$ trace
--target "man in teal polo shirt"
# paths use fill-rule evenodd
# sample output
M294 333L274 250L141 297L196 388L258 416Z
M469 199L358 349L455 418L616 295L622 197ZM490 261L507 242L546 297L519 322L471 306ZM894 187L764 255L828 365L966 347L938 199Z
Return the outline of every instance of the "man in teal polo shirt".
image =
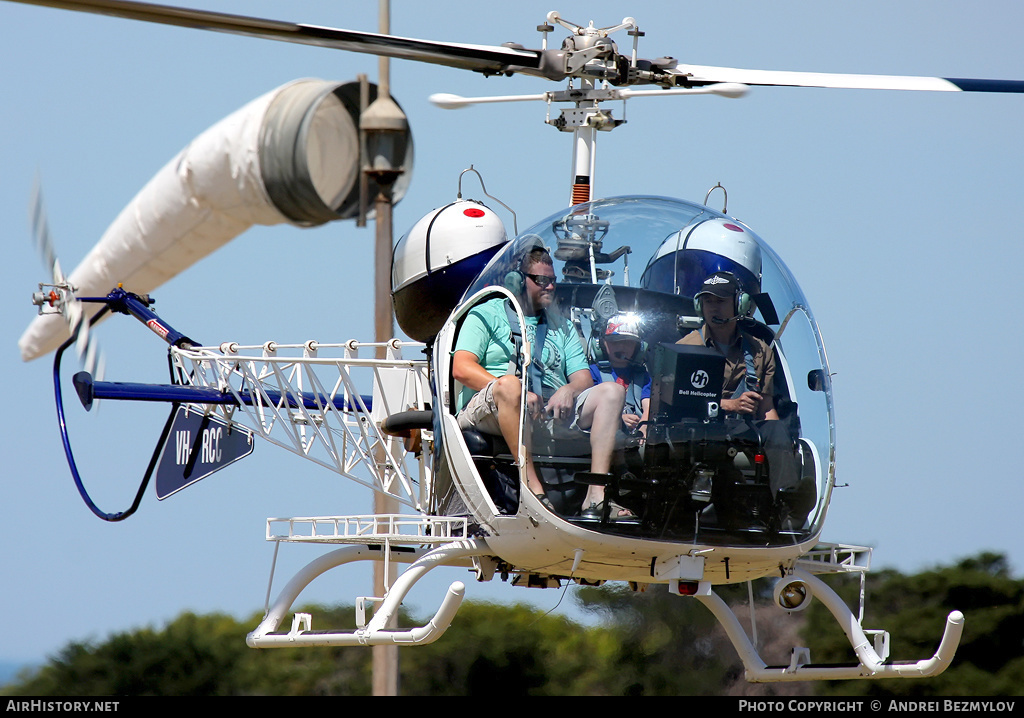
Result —
M538 376L531 380L527 369L527 412L530 419L550 418L589 432L591 448L591 472L610 477L612 453L625 397L624 387L613 383L594 385L582 346L572 325L557 313L547 311L554 299L555 277L552 259L544 248L536 248L523 258L517 270L524 276L521 298L526 324L522 339L535 348L537 335L543 335L543 349L534 361ZM460 427L502 436L512 449L520 444L519 426L522 384L514 370L518 364L506 300L497 297L471 310L460 331L453 357L453 377L464 386L458 402ZM525 466L527 486L547 507L552 508L534 466L527 431ZM584 514L590 516L603 510L604 486L591 485L584 503Z

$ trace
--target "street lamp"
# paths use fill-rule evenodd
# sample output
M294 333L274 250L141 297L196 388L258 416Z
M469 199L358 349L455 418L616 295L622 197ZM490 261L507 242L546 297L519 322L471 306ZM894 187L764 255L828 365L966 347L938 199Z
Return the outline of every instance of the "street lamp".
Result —
M360 116L360 125L364 138L364 171L382 187L390 187L405 170L405 164L408 158L411 134L407 117L390 95L380 94Z
M388 341L394 336L390 292L390 268L393 236L392 223L393 190L396 180L411 167L411 135L406 115L390 96L382 92L360 115L360 127L363 149L363 171L367 179L368 192L374 192L373 206L376 220L375 265L375 341L383 343ZM385 349L378 349L378 358L385 358Z

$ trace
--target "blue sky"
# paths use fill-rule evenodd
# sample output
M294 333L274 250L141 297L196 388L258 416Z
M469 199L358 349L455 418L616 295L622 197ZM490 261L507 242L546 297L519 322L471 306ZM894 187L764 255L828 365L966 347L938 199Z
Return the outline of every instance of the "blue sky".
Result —
M823 539L876 547L874 564L913 571L985 550L1005 551L1018 574L1024 569L1024 534L1017 511L1023 495L1014 357L1024 355L1018 317L1018 285L1024 250L1017 211L1022 184L1024 96L756 88L742 101L710 97L634 100L627 105L627 124L599 138L597 192L603 195L650 193L698 200L719 180L729 191L729 210L772 244L797 276L819 323L835 374L838 481ZM0 359L8 404L0 419L1 611L10 619L0 642L0 660L38 661L67 643L167 620L185 609L246 615L262 608L273 547L263 540L265 517L368 512L369 493L272 446L259 445L255 456L159 504L150 493L135 518L108 526L90 515L71 483L54 418L49 359L22 364L15 342L35 314L28 297L45 277L30 241L26 209L34 175L42 177L55 242L66 269L75 266L137 190L193 137L252 98L299 76L346 80L378 71L373 57L0 3L0 220L4 233ZM840 2L613 3L597 0L557 7L570 20L607 26L633 15L645 33L640 55L709 65L811 71L1024 79L1024 7L1012 2ZM157 310L179 329L207 343L371 339L372 230L340 223L311 231L282 226L253 230L157 291ZM544 125L542 104L491 105L447 113L426 102L434 91L467 95L535 93L550 87L530 78L485 78L455 70L393 61L392 90L410 118L417 150L412 188L395 213L398 233L455 196L458 172L474 163L491 191L516 210L522 228L569 202L571 137ZM100 506L113 512L129 505L167 410L107 405L97 415L72 415L72 441ZM539 44L535 28L555 6L547 3L396 2L391 10L394 34L458 42ZM163 345L139 325L124 317L100 328L111 380L162 381L166 374ZM206 1L207 9L371 31L377 28L376 3ZM345 569L312 585L308 600L345 603L369 592L369 569ZM553 609L561 595L494 584L469 585L469 598L532 603ZM446 583L468 576L452 569L412 594L412 606L431 613ZM320 550L285 546L276 584ZM573 611L568 597L555 610Z

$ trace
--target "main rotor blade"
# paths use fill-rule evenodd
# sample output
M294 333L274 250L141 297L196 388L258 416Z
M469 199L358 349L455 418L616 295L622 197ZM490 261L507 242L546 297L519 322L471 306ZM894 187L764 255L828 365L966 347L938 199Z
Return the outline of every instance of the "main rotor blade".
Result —
M257 18L124 0L6 0L13 2L106 15L154 23L206 30L425 62L491 74L513 71L550 77L551 71L542 71L543 59L553 53L505 47L438 42Z
M758 70L679 64L674 70L687 76L687 84L730 83L739 83L747 85L889 90L966 92L1024 93L1024 81L902 76L844 74Z

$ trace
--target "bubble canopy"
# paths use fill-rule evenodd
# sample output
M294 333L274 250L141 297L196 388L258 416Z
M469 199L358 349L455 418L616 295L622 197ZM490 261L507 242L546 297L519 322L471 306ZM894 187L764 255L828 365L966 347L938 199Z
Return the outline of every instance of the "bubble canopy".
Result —
M622 196L577 205L547 217L520 234L495 256L466 293L469 298L494 285L513 289L509 279L520 273L523 255L541 245L552 255L557 283L555 304L548 310L574 325L592 365L607 369L607 344L599 338L625 316L640 338L632 365L649 374L651 395L648 421L638 430L624 425L616 449L615 485L606 489L636 516L616 521L606 515L590 527L598 531L716 545L790 544L810 540L819 533L828 503L834 468L834 422L829 373L824 346L805 297L788 268L766 242L739 221L695 203L657 196ZM713 392L683 402L683 382L690 377L690 352L678 348L683 337L702 327L702 313L693 300L705 279L715 272L727 272L742 287L741 319L733 319L741 333L761 340L774 360L774 378L767 393L779 420L758 421L749 415L727 413L721 403L734 395L715 380L722 367L709 370ZM542 467L546 451L560 458L589 455L577 442L546 438L541 428L531 450ZM569 487L552 502L567 520L587 526ZM749 362L753 344L743 340L741 365ZM703 349L691 353L709 354L719 350Z

